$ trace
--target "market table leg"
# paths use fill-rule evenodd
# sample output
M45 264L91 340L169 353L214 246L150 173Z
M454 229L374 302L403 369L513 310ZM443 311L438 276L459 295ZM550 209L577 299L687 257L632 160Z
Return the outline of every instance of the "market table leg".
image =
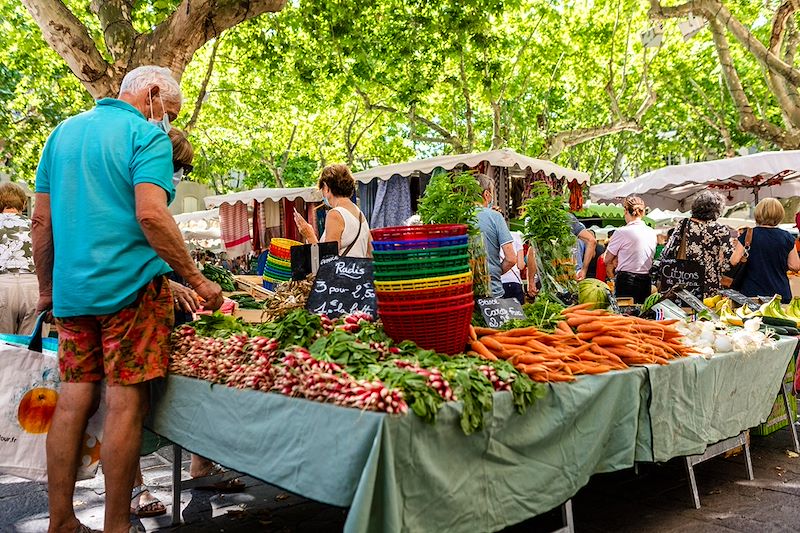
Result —
M800 454L800 443L798 439L797 429L795 425L796 421L792 415L792 411L790 408L790 400L789 398L790 394L787 390L787 387L793 386L790 384L782 383L781 393L783 397L785 410L786 411L785 415L788 423L792 438L795 452Z
M693 467L712 458L739 447L743 447L748 478L750 481L754 479L752 464L749 445L749 430L745 430L738 435L718 442L707 447L706 451L702 454L698 455L686 456L685 459L693 504L698 510L701 506Z
M570 499L565 502L562 506L562 516L565 527L558 531L568 533L574 533L574 523L572 507L572 500Z
M181 524L181 474L182 452L181 446L177 444L173 444L173 460L172 479L173 483L172 490L172 516L171 525L175 526Z

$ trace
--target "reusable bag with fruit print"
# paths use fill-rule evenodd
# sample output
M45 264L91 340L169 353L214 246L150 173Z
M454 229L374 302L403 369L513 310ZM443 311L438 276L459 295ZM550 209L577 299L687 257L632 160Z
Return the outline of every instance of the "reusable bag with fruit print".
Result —
M56 353L57 345L55 339L41 338L42 318L41 316L31 337L0 334L0 474L8 474L36 481L47 481L46 439L59 394L60 384ZM99 465L103 418L105 409L101 398L100 408L90 419L83 438L81 454L82 461L78 473L78 479L87 479L95 476Z

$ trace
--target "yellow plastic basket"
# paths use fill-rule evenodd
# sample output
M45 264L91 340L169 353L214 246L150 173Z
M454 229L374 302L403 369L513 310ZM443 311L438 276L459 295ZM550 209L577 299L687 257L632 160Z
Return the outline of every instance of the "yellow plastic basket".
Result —
M275 247L284 249L288 249L294 246L302 245L302 243L294 240L282 238L272 238L270 241L270 246L274 245Z
M446 276L435 277L412 280L386 281L375 281L374 284L376 291L383 292L391 292L412 291L445 287L472 283L472 272L470 271L464 273Z

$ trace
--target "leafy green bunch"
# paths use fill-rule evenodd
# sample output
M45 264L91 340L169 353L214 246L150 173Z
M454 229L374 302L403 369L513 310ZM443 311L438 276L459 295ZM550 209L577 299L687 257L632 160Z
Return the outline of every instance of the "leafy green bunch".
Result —
M552 245L561 245L571 249L575 242L575 237L572 232L569 214L563 203L563 199L558 195L552 195L548 186L543 182L535 182L531 188L531 197L524 203L523 222L523 238L540 248Z
M443 172L433 176L430 181L419 204L418 212L424 224L466 224L471 234L477 233L476 205L482 201L482 189L471 172Z

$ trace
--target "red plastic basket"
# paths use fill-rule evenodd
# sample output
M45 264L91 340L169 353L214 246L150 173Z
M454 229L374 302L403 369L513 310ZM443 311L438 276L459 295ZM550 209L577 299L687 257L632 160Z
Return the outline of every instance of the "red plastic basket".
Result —
M273 256L281 260L290 261L291 255L290 249L279 248L277 247L271 246L269 250L269 255Z
M376 295L378 300L379 305L385 302L411 302L435 298L443 298L463 295L468 293L472 293L472 282L464 284L437 288L406 291L376 291Z
M372 236L374 241L392 241L421 240L433 238L439 238L466 235L468 229L466 225L460 224L427 224L425 225L388 227L372 230Z
M471 320L474 306L474 302L470 301L468 303L448 309L434 309L422 311L417 310L397 311L382 311L379 306L378 314L382 321L386 332L394 341L411 340L423 348L447 354L456 354L464 351L469 335L469 327Z
M446 311L473 301L473 292L471 291L460 294L446 297L440 297L418 300L394 301L378 300L378 309L389 311L418 311L441 310Z

